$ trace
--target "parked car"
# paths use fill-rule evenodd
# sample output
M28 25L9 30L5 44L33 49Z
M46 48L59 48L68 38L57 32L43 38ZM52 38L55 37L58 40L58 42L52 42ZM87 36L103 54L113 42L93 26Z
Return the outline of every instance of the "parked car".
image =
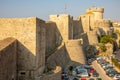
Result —
M89 77L89 75L87 71L87 69L78 69L77 71L77 75L75 76L80 77Z
M89 77L89 74L85 72L77 74L77 77Z
M102 80L102 78L96 78L96 80Z
M90 78L87 80L96 80L94 78Z
M105 67L104 70L106 71L108 69L113 69L113 67Z
M112 78L115 80L120 80L120 72L119 74L114 74L116 75Z
M90 73L92 73L96 70L93 68L92 68L90 69Z
M105 68L104 70L106 71L104 72L113 71L115 70L112 68Z
M77 74L75 67L72 71L72 76L76 76Z
M64 80L65 77L69 75L67 73L63 71L61 74L61 79Z
M114 72L107 72L107 74L109 77L113 77L115 75Z
M71 80L67 77L66 77L62 80Z
M104 71L109 72L113 72L118 73L115 69L111 68L108 68L108 69Z
M79 80L79 79L75 77L75 78L72 79L74 80Z
M90 71L93 67L90 66L89 68L86 68L88 73L90 73Z
M99 65L103 66L102 67L111 63L107 62L105 62Z
M92 61L87 61L87 64L90 65L92 64Z
M104 65L106 66L102 66L103 68L104 69L109 67L113 67L113 65L109 64Z
M118 73L114 70L110 70L106 72L107 75L111 77L115 76L116 73Z
M96 60L100 60L101 59L105 60L107 58L103 56L100 56L96 58Z
M95 70L92 75L94 76L92 77L98 77L99 76L99 72L98 74Z
M106 62L106 60L100 59L97 61L99 64L103 64L102 63Z
M88 80L86 78L82 78L79 80Z
M82 66L86 69L90 69L92 67L89 65L84 65Z

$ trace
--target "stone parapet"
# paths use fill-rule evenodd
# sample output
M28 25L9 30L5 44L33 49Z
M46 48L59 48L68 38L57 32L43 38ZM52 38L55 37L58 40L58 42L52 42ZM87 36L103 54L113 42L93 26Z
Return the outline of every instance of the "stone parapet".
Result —
M61 72L62 70L60 66L56 66L55 70L52 71L52 73L47 73L35 78L35 80L61 80Z
M86 9L86 13L93 12L99 12L103 13L104 12L104 8L102 7L98 7L100 8L93 7L95 8L88 8Z

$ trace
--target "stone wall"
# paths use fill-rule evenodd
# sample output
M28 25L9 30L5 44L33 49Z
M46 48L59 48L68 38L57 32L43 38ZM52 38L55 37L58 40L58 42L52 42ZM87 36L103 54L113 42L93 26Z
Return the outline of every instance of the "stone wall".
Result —
M79 39L81 34L82 32L83 34L83 28L81 24L81 21L77 20L74 20L73 23L73 35L74 39Z
M50 15L50 21L52 21L56 23L58 31L60 32L60 34L62 37L63 42L64 42L70 39L73 39L73 17L69 15L65 14L61 14L63 15Z
M17 60L16 47L17 47L16 44L16 39L12 38L8 38L3 40L0 42L0 80L16 80L17 78L17 74L16 76L17 72L16 73L17 70L17 63L15 62L17 62L16 58Z
M98 36L96 32L94 31L90 31L86 34L88 35L88 40L90 45L97 45L98 43Z
M42 66L41 70L39 71L41 75L42 71L43 72L45 61L45 53L44 55L45 51L45 31L44 33L45 29L40 27L44 26L45 22L42 20L38 19L35 17L32 18L0 18L0 40L5 38L8 37L13 37L17 39L18 40L17 47L17 55L18 53L17 57L18 75L21 80L21 76L23 80L24 78L26 79L32 77L33 77L34 74L33 73L34 69L39 68Z
M46 54L47 55L51 54L51 53L56 47L60 45L61 42L60 37L61 37L56 25L54 22L48 21L50 22L46 22L46 27L45 25L46 32L46 36L45 34L46 38L46 52L45 50Z
M38 18L36 18L36 48L35 46L36 50L36 59L35 57L36 63L35 72L34 73L35 77L41 75L43 73L45 66L45 50L46 40L45 35L46 37L45 28L46 24L45 26L45 21L42 20Z
M99 19L103 19L104 8L100 7L99 8L95 7L94 8L90 8L86 9L86 13L92 13L90 12L94 13L95 17L94 18L95 20Z
M64 45L60 45L62 46L59 46L55 52L56 53L54 53L47 59L47 63L45 64L49 67L50 66L56 67L57 66L65 67L69 64L70 60L70 58L68 54L67 53L66 49Z
M88 15L81 15L79 19L77 20L81 19L81 22L84 32L86 32L90 31L90 16Z
M95 17L94 12L93 14L89 14L90 18L90 29L91 31L94 30L95 26Z
M54 72L50 74L50 73L43 74L40 78L40 79L39 78L35 80L60 80L61 80L61 74L62 70L61 67L57 66L56 66L55 70L51 71Z
M99 27L99 28L103 29L103 30L107 35L107 33L110 29L111 24L110 26L110 20L106 20L102 19L100 20L96 20L95 23L95 27Z
M35 63L35 58L34 56L36 55L35 50L36 38L35 33L36 35L36 18L0 18L0 39L3 39L7 37L13 37L17 39L18 41L18 52L17 50L18 58L17 56L18 60L18 68L19 70L32 69L34 67Z
M116 34L116 39L117 45L120 45L119 43L120 39L120 33L119 35L120 31L120 27L114 27L114 31Z
M58 48L55 53L54 53L47 59L47 63L45 63L49 66L51 66L55 67L57 64L57 66L61 66L63 68L67 67L71 65L73 66L76 65L85 64L86 62L86 60L84 50L82 45L81 44L81 39L77 39L79 40L70 40L66 41L65 45L62 45L59 47Z
M86 60L84 50L82 45L83 43L82 39L78 39L74 40L68 40L65 44L67 52L67 54L68 54L70 58L70 62L69 65L75 66L76 65L85 64L86 62Z
M64 24L68 24L69 25L64 27L68 27L68 40L74 39L73 38L73 17L69 15L68 16L67 15L68 19L66 17L66 19L68 22ZM63 17L63 19L64 19L64 18ZM66 29L66 31L67 31L67 30Z
M81 38L83 42L82 45L84 48L88 45L89 45L89 42L87 33L82 33L80 37Z

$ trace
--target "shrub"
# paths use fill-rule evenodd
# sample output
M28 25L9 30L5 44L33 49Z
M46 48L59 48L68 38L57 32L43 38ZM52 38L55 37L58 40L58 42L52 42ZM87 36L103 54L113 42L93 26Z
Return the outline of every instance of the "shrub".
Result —
M100 43L99 46L102 51L105 52L107 49L105 45L106 44Z
M120 65L116 59L115 58L111 58L112 64L113 62L115 66L119 69L120 69Z
M101 37L100 38L100 43L101 43L105 44L109 42L112 43L114 42L114 38L110 35L105 35Z

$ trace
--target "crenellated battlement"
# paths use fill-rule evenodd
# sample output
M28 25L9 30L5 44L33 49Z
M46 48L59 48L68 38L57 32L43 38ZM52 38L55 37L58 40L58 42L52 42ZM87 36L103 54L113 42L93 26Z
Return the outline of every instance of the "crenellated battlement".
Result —
M86 13L93 12L97 12L104 13L104 8L100 7L99 8L93 7L95 8L88 8L86 9Z
M73 19L73 17L68 14L63 14L59 15L55 14L56 15L50 15L50 22L52 20L56 20L68 18L69 19Z

